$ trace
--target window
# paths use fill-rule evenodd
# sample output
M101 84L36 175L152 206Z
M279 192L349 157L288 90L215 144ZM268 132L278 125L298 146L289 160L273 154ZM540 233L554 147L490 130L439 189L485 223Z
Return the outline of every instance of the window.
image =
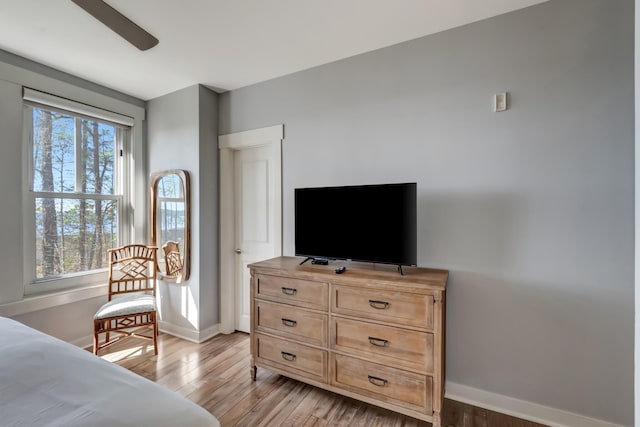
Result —
M129 198L125 191L129 186L125 179L129 127L102 119L55 107L26 101L25 106L25 118L29 157L29 190L26 205L31 215L25 219L28 238L25 244L28 252L26 270L29 280L38 290L73 286L104 280L108 263L107 250L127 242L126 231L129 227Z

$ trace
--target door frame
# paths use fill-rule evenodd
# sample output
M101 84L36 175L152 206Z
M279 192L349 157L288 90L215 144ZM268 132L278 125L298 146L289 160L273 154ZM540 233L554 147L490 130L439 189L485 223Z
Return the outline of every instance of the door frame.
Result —
M284 137L284 124L218 136L218 145L220 153L220 263L220 331L226 334L234 332L236 323L235 262L235 235L234 170L234 151L262 146L269 146L278 153L275 166L280 172L275 174L277 181L274 186L278 194L273 195L277 213L273 219L276 232L276 244L279 254L282 255L282 141Z

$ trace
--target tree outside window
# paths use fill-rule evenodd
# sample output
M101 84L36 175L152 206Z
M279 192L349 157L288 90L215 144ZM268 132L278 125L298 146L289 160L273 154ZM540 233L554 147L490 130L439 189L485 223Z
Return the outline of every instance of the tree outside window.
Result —
M35 211L35 279L40 280L107 268L107 249L118 246L122 198L119 182L120 166L122 126L38 106L31 106L32 130L32 163L31 186Z

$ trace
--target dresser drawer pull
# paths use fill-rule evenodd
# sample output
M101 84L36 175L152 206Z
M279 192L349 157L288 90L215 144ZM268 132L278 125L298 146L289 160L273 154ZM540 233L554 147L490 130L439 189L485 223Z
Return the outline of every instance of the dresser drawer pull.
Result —
M296 326L297 322L297 321L284 318L280 319L282 320L283 325L290 327L292 327Z
M389 302L377 300L371 300L370 298L369 302L370 306L376 309L387 309L389 306Z
M281 287L282 293L288 295L294 295L297 291L297 289L293 288L285 287Z
M388 340L380 338L373 337L369 336L368 339L371 344L375 346L382 347L386 347L387 343L388 345Z
M374 385L379 387L383 387L387 385L388 381L385 379L377 377L370 375L368 375L368 379L370 383Z
M282 351L281 354L282 358L288 361L295 361L297 355L290 353Z

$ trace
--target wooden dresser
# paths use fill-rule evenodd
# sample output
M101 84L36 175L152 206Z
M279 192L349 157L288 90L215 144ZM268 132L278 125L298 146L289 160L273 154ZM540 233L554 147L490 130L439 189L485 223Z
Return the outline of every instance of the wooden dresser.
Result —
M439 425L444 392L444 348L445 290L448 272L444 270L406 267L402 276L394 266L333 261L327 266L308 264L298 265L304 259L295 257L280 257L249 265L251 276L251 377L255 380L257 367L262 367L309 384ZM335 268L342 265L348 267L344 273L336 275Z

